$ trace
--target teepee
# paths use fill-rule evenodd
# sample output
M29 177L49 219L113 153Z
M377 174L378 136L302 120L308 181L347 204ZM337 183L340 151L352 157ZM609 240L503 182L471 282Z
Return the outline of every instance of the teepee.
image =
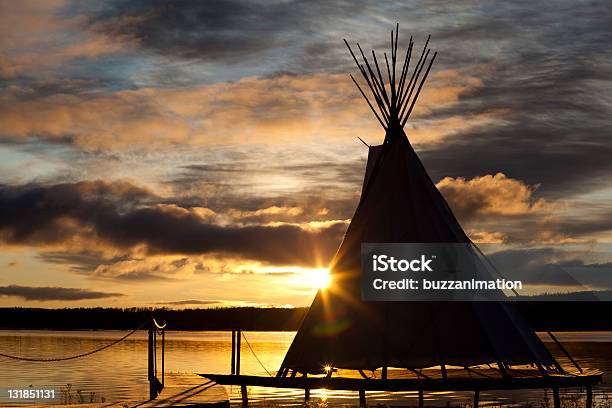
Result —
M391 55L384 54L384 65L373 50L369 61L359 44L360 62L349 45L345 42L367 85L362 88L351 74L351 78L385 131L384 143L370 147L360 201L344 238L330 266L333 288L319 290L286 355L277 376L282 377L311 374L331 373L335 369L359 370L363 376L365 370L382 370L382 378L387 378L387 367L414 370L438 366L444 379L449 366L465 368L486 364L496 367L504 377L511 376L512 366L530 365L538 369L540 376L564 371L522 318L508 302L366 302L361 300L361 243L462 243L473 245L455 217L451 209L430 178L406 136L404 125L409 118L436 56L431 56L427 41L413 70L409 73L414 43L410 40L400 73L396 73L398 27L391 34Z

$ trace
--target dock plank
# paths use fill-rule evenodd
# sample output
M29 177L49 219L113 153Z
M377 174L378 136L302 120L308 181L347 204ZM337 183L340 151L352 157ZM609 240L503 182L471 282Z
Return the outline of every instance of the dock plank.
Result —
M229 399L226 391L224 387L207 378L202 377L195 374L174 374L167 374L165 380L165 387L157 399L145 402L135 406L145 408L160 407L229 407Z

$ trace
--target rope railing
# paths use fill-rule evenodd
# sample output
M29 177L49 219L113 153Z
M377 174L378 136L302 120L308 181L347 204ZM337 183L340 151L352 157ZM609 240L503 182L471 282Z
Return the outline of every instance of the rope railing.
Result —
M265 371L270 377L274 377L273 376L267 369L263 364L256 354L245 335L243 331L242 334L242 336L244 339L248 347L256 360L259 364Z
M4 353L0 353L0 357L21 361L34 362L55 362L72 360L89 356L102 351L111 347L125 340L132 335L137 331L141 329L149 323L146 321L139 326L122 337L114 341L99 348L83 353L66 357L44 358L35 358L12 355Z

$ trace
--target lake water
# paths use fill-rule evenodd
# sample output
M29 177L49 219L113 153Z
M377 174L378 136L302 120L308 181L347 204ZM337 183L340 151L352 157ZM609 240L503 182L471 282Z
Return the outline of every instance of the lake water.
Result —
M25 387L55 389L57 395L65 395L70 384L70 392L75 401L79 392L83 401L88 402L92 396L95 401L145 400L148 395L147 368L147 332L137 332L126 340L104 351L85 358L63 362L39 363L10 360L0 357L0 403L8 403L8 389ZM49 358L73 355L89 351L123 336L126 332L114 331L19 331L0 331L0 353L39 358ZM166 332L166 372L230 373L231 332ZM581 366L600 370L612 377L612 332L592 333L558 333L557 335ZM295 332L246 332L246 336L255 352L265 367L272 371L278 368L294 336ZM303 390L249 389L249 396L253 405L278 406L303 405ZM542 389L533 391L489 392L481 393L481 405L488 402L497 404L542 406L546 394ZM326 391L312 391L312 401L322 406L358 406L356 392ZM366 397L370 405L381 403L393 406L416 406L417 397L416 393L395 393L369 392ZM425 393L426 406L466 405L472 397L471 393ZM241 354L241 374L267 375L243 340ZM605 384L594 389L596 400L603 407L612 407L612 378L604 377ZM232 403L239 404L239 387L227 387ZM546 343L562 364L569 364L553 343ZM581 390L576 389L565 392L565 398L571 399Z

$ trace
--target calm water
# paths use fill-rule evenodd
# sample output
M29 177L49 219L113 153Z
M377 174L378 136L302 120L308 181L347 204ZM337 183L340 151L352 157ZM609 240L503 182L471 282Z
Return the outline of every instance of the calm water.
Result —
M105 351L82 359L52 363L31 363L0 358L0 403L8 402L7 388L54 388L59 396L69 383L74 396L80 390L85 402L89 401L92 391L95 401L112 401L146 399L148 394L147 371L147 343L146 332L138 332L123 342ZM166 337L166 372L199 372L230 373L231 335L227 332L167 332ZM94 349L125 334L119 331L0 331L0 352L31 357L49 358L77 354ZM612 332L599 333L559 333L558 337L582 366L599 369L612 375ZM269 370L277 369L294 336L294 332L247 332L246 336L265 367ZM303 391L264 389L252 388L249 393L254 405L302 405ZM481 394L481 401L510 405L514 403L539 405L545 396L544 390L535 391L491 392ZM311 395L314 402L329 406L358 405L357 395L353 392L335 392L313 391ZM369 404L383 403L395 406L415 405L417 396L413 393L383 393L374 392L366 394ZM471 393L426 393L427 406L463 405L471 399ZM267 375L243 341L241 353L242 358L241 373ZM612 378L604 378L607 383L595 389L596 399L612 398ZM238 387L227 388L233 402L239 403ZM568 364L553 344L546 343L563 364ZM568 396L579 391L569 390Z

